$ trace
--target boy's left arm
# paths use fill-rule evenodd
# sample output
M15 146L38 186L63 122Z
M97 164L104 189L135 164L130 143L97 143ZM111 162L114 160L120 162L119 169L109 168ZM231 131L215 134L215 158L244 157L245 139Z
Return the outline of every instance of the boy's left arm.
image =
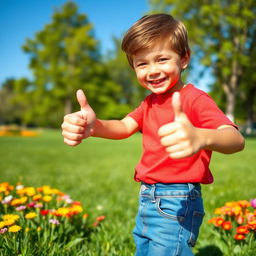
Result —
M165 147L171 158L178 159L190 156L196 153L200 150L203 149L215 151L222 153L229 154L234 153L240 151L244 148L244 138L236 128L230 125L223 125L215 129L207 129L194 127L189 120L184 112L182 111L179 93L174 93L172 102L174 110L175 115L175 119L173 123L166 124L159 129L158 133L161 138L161 144Z

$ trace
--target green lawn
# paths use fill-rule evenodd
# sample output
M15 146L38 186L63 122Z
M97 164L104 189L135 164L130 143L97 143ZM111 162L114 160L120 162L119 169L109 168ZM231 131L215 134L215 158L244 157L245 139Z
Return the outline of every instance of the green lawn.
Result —
M91 138L76 147L69 147L64 144L60 131L43 131L39 137L0 137L0 173L1 181L7 181L13 184L20 180L25 186L36 186L49 185L69 194L74 199L82 202L86 212L90 215L106 215L106 220L100 232L92 234L90 242L83 244L87 255L123 255L133 255L134 247L131 233L133 228L137 207L137 196L140 185L133 180L134 166L140 157L141 147L141 135L136 135L126 140L118 141ZM228 201L243 200L249 200L256 197L255 185L256 147L256 139L247 139L245 151L231 155L214 154L211 166L215 179L214 183L203 187L206 215L195 252L216 246L210 238L208 220L212 215L213 210Z

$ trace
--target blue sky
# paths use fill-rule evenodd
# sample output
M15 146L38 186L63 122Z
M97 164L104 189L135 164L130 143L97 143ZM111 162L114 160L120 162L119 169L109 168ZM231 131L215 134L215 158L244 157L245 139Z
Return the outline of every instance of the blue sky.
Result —
M29 60L28 56L24 53L21 47L25 42L26 38L33 38L35 33L43 29L45 24L51 23L51 17L54 11L54 8L62 6L68 0L0 0L0 76L0 84L8 78L31 77L31 73L28 68ZM137 20L149 10L148 0L131 0L127 1L117 0L73 0L79 7L79 12L87 14L89 21L93 24L96 37L100 42L103 53L112 48L113 44L112 37L114 36L121 37L126 30ZM200 88L206 90L204 85L205 79L199 85ZM192 73L190 82L194 82L194 77Z
M45 24L50 23L54 8L62 6L67 0L0 0L0 57L1 61L0 68L0 84L7 78L12 77L18 78L24 76L30 76L30 72L28 68L29 58L20 47L25 43L26 38L32 38L36 32L42 30ZM101 42L102 52L106 51L112 47L112 36L114 35L119 37L138 19L148 11L147 0L131 0L127 1L117 0L74 0L79 7L79 12L87 14L89 20L94 26L94 30L97 38Z

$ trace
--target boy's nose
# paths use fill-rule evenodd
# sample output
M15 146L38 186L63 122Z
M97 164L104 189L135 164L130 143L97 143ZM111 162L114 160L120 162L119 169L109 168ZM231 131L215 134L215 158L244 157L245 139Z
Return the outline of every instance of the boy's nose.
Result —
M150 65L149 70L148 72L150 76L153 76L159 74L160 72L157 66L158 65Z

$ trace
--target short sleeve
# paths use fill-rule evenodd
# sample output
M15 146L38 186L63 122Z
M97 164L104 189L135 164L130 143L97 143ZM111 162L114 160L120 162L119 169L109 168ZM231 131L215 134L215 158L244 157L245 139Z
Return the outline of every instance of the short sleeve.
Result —
M146 100L142 101L140 105L131 112L128 114L126 115L132 118L136 121L140 128L141 131L143 126L143 122L144 110L145 101Z
M195 126L203 128L216 129L221 126L224 125L230 125L236 128L238 127L223 113L223 112L217 105L209 95L205 93L203 93L192 102L191 109L192 114L191 116L191 120Z

